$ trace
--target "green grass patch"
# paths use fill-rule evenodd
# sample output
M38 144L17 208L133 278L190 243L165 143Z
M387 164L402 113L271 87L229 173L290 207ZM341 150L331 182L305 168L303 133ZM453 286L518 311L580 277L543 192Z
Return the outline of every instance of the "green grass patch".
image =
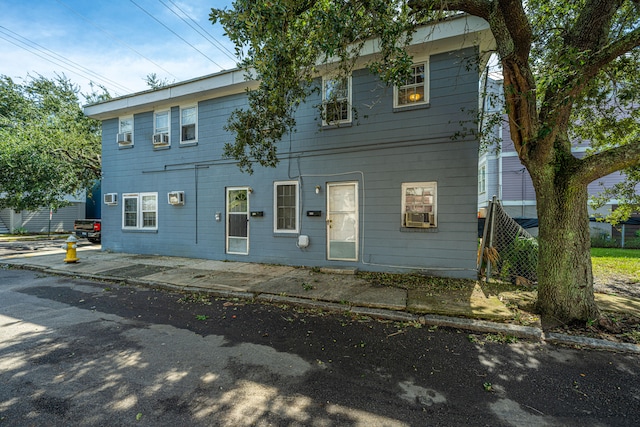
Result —
M628 277L631 282L640 283L640 250L634 249L606 248L591 248L593 272L595 276L621 275Z
M592 258L640 258L640 250L634 249L610 248L591 248L591 254Z

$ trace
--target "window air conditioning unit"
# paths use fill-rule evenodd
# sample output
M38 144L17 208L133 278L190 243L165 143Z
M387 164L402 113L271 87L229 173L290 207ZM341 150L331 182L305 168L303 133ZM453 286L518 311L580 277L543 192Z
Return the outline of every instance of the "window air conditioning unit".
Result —
M128 145L132 144L132 133L130 132L125 132L121 133L117 133L117 140L118 144L123 145Z
M153 144L156 145L168 145L169 143L169 134L165 132L161 133L157 133L153 135Z
M104 194L104 203L107 205L117 205L117 193L106 193L108 194Z
M168 193L168 203L171 205L184 205L185 203L184 191L172 191Z
M431 213L405 213L405 226L412 228L428 228L432 226L431 221Z

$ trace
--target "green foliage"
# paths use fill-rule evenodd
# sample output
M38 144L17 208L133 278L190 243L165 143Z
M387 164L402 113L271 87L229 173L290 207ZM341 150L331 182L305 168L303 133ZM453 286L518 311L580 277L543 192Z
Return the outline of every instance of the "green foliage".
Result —
M159 89L166 86L170 85L172 82L165 78L163 79L159 78L156 73L150 73L144 79L146 83L149 87L151 89Z
M352 2L280 0L268 1L236 0L231 10L213 9L209 18L213 23L220 22L235 45L240 66L246 71L246 78L258 80L258 86L248 91L249 108L234 111L225 129L235 134L235 140L224 145L225 156L238 160L240 169L252 173L254 164L274 167L277 163L277 143L286 135L295 131L295 109L311 95L321 90L316 79L320 69L332 62L331 71L337 78L348 75L353 67L359 51L367 39L374 36L380 36L382 51L379 59L368 65L386 81L392 83L402 81L407 74L412 61L403 48L410 40L411 28L424 17L409 15L406 2L398 0L373 0L366 2Z
M514 279L517 276L528 278L536 277L536 271L538 260L538 242L536 238L532 237L525 237L517 235L501 253L500 269L502 278L506 280Z
M485 335L485 339L489 342L493 342L505 344L514 344L518 342L518 338L514 336L508 335L504 333L500 332L501 333L494 334L490 333Z
M629 219L632 214L640 211L640 192L636 191L640 183L640 167L637 166L624 169L620 172L625 178L624 180L615 184L611 187L605 188L603 187L599 194L591 197L589 202L591 207L595 210L603 207L609 203L612 199L617 201L617 208L613 210L600 219L615 226Z
M609 234L605 233L601 233L591 237L591 248L619 248L622 246L622 242L612 238ZM635 233L635 237L629 238L625 238L624 244L624 248L629 249L640 249L640 236L638 235L640 231Z
M604 233L599 233L591 236L591 248L615 248L620 246L618 242L614 239L607 233L603 232Z
M28 230L26 228L22 227L17 227L12 230L12 234L17 235L24 235L28 234Z
M79 103L78 88L63 76L50 79L40 76L35 78L29 77L20 85L7 76L0 76L0 208L12 208L18 210L33 210L43 207L58 208L65 205L64 196L90 187L100 176L101 166L100 123L84 116ZM95 92L92 96L96 99L101 99Z
M625 248L632 249L640 249L640 238L636 237L636 238L627 239L625 242Z

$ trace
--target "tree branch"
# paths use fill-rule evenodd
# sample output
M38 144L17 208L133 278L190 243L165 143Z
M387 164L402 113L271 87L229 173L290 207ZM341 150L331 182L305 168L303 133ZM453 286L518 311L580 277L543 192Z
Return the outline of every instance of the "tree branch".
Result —
M409 0L408 3L409 8L415 12L422 11L442 10L443 11L460 11L483 18L488 21L491 9L492 0L452 0L448 1L444 0Z
M580 12L573 26L567 35L565 41L567 45L574 48L579 51L595 51L607 43L612 20L624 0L587 0L585 5L580 8Z
M556 84L547 88L540 114L541 123L561 123L568 122L574 102L601 70L618 57L640 45L640 28L636 28L622 37L607 44L612 21L623 0L587 0L587 4L583 7L572 28L565 38L565 48L573 58L572 71L568 71ZM571 142L567 140L567 148ZM554 132L560 129L554 127ZM555 141L555 136L550 139Z
M532 42L532 31L528 16L525 11L521 0L497 0L499 12L497 11L493 12L489 22L493 31L495 23L494 20L498 18L505 23L499 23L505 25L509 32L510 37L513 43L513 48L518 55L520 61L528 61ZM499 35L494 32L494 36L498 39ZM499 46L501 41L497 41Z
M588 157L582 160L574 178L578 182L590 182L610 174L619 170L634 166L640 165L640 138L636 138L635 140L627 144L616 147Z
M612 43L600 49L592 55L587 65L583 70L582 74L590 79L594 77L602 68L618 57L635 48L640 46L640 28L637 28Z

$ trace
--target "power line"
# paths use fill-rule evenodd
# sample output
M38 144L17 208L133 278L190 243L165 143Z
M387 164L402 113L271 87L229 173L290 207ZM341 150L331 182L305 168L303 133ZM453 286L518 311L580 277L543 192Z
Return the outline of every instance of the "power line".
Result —
M184 22L210 42L231 60L236 61L237 59L234 54L221 43L196 21L189 15L177 4L172 0L167 0L193 23L203 31L201 32L195 28L190 24L182 17L178 15L175 11L168 6L161 0L159 0L164 6L177 16Z
M163 67L144 55L140 52L120 39L114 35L91 21L60 0L55 0L59 3L88 23L101 31L106 34L111 38L134 52L171 76L176 80L179 80L179 78L169 71L164 68Z
M215 65L222 69L223 67L190 43L185 39L155 17L141 6L133 0L129 1L136 6L146 14L157 22L177 37L179 38L192 48L198 52L207 59Z
M98 74L88 69L85 72L92 75L84 74L79 67L72 65L74 61L67 60L63 57L60 59L54 57L44 52L44 54L54 58L52 59L48 58L34 50L30 50L34 48L10 35L3 32L4 36L0 34L0 38L36 56L61 68L88 80L92 83L107 87L108 86L112 86L112 88L117 95L119 91L126 92L131 92L131 90L114 82L111 84L108 83L102 84L96 80L95 76L106 79ZM13 38L13 40L8 39L6 36Z
M109 82L116 89L125 92L131 92L130 89L79 64L38 44L0 25L0 31L4 36L0 35L0 38L44 60L89 80L93 82L97 77L105 82Z

